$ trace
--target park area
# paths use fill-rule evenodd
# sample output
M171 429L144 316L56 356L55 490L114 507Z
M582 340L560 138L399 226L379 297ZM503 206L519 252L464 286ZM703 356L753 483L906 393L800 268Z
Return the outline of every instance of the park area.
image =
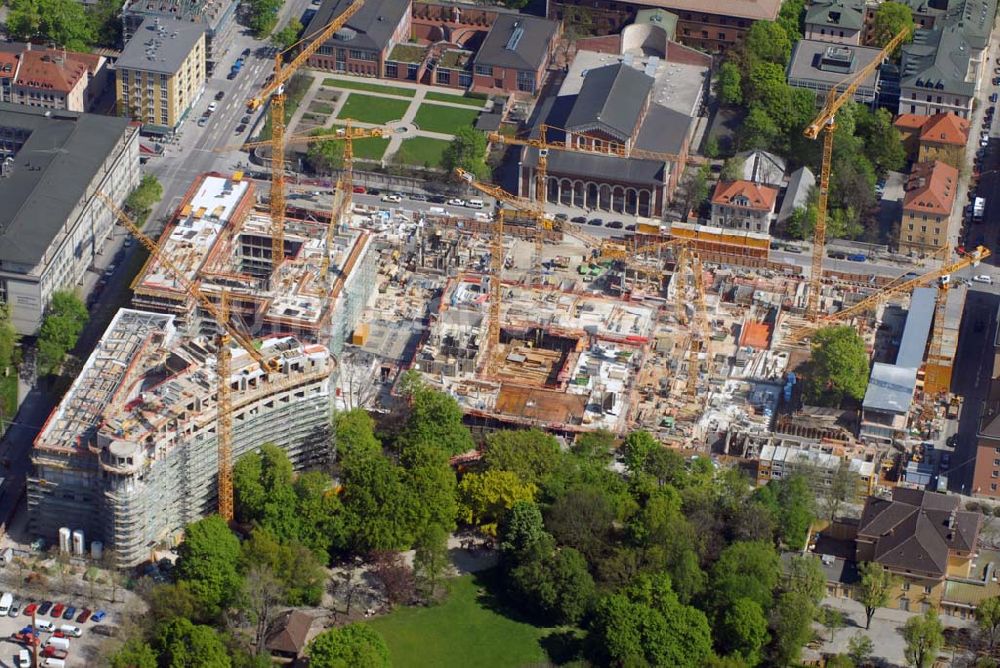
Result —
M464 126L473 126L479 114L479 110L432 104L422 104L418 110L413 121L420 130L448 134L454 134L456 130Z
M395 161L420 167L440 168L445 150L449 147L450 142L445 140L423 137L413 137L404 139L395 155Z
M401 119L408 109L410 101L356 93L351 93L344 103L338 116L339 119L350 119L365 123L380 125L392 121Z
M487 591L490 577L498 574L494 571L485 571L479 574L463 576L449 581L450 592L446 600L438 605L402 608L385 617L369 622L382 635L389 646L392 664L397 668L428 668L442 666L475 666L479 668L504 668L529 665L546 665L551 659L543 648L551 631L506 616L496 598Z

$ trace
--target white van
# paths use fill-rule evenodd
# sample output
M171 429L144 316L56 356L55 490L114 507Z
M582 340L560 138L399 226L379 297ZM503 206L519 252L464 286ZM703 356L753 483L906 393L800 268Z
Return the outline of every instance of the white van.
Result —
M65 660L51 657L43 659L42 666L49 668L65 668L66 665Z
M31 656L29 650L25 649L21 649L18 654L18 663L17 661L18 668L31 668L32 664Z
M476 209L480 209L484 208L484 204L483 200L476 198L472 198L467 201L465 205L469 208Z
M42 631L51 633L55 630L53 622L49 620L37 618L35 622L35 625L37 629Z
M70 646L70 642L68 638L65 638L53 636L48 638L44 645L48 646L52 646L56 648L68 651Z
M80 627L73 625L66 624L59 627L59 631L60 631L65 635L69 637L73 637L78 638L82 636L82 631Z
M8 615L11 606L13 602L13 595L8 592L4 592L2 596L0 596L0 617Z

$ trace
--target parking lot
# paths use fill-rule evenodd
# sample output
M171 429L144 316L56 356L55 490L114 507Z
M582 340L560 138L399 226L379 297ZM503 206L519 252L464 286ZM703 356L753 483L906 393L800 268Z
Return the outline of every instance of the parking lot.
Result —
M110 640L109 634L115 628L111 623L110 616L104 618L98 625L89 620L82 623L75 621L86 602L71 599L68 604L76 606L77 611L73 621L53 617L50 610L48 615L35 615L41 629L49 621L57 631L61 625L70 625L80 628L81 634L80 638L68 637L68 655L65 659L65 666L70 667L99 665L100 647ZM30 648L29 644L17 642L12 636L31 624L31 617L24 614L24 607L29 603L25 601L16 617L0 617L0 666L7 667L17 666L17 655L21 649ZM43 647L54 633L39 631L39 636ZM39 654L41 665L45 665L41 648ZM98 632L93 631L98 626Z

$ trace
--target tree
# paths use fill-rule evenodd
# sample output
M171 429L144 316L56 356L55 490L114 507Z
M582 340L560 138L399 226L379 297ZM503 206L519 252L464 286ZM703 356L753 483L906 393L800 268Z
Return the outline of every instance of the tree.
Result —
M802 38L802 21L805 11L805 0L785 0L781 5L778 18L777 23L783 27L789 40L795 42Z
M874 14L871 31L874 47L881 48L888 44L901 30L908 29L909 33L902 43L908 43L912 40L915 27L912 11L907 5L890 0L879 5ZM899 52L898 46L893 55Z
M243 573L248 573L256 566L261 566L275 574L284 588L284 601L291 605L318 605L321 599L326 572L314 553L302 544L295 541L281 544L267 529L255 528L248 539L242 543L239 565Z
M830 643L834 641L835 635L838 630L847 626L847 620L845 614L841 611L826 605L821 611L819 618L822 624L830 630Z
M347 543L343 507L332 480L327 474L317 471L309 471L299 475L292 486L296 497L296 508L299 521L298 539L324 562L328 561L331 548L343 549Z
M401 453L409 446L421 444L434 446L450 456L475 450L475 444L468 429L463 422L463 412L454 397L426 386L418 376L410 374L405 377L401 383L402 391L409 401L409 410L405 426L397 438L396 449Z
M95 42L96 37L82 4L69 0L10 0L8 4L7 31L10 36L18 40L26 41L41 38L73 51L88 51L90 46Z
M609 536L615 516L611 505L599 490L591 486L574 488L556 499L546 514L546 527L559 544L572 546L578 550L591 562L597 559L609 544Z
M240 543L229 529L225 521L218 516L211 516L188 525L185 532L185 539L178 549L178 558L175 569L178 580L186 582L207 617L215 617L230 604L243 585L236 566L240 555Z
M906 163L906 152L899 132L893 123L892 115L886 110L881 108L872 113L865 109L860 113L857 122L857 134L862 140L862 147L865 155L871 163L877 173L884 175L887 171L899 171Z
M300 35L303 30L303 26L300 20L293 17L282 29L271 35L271 44L281 51L284 51L292 47L298 40Z
M773 117L764 108L757 106L752 106L745 118L739 133L740 145L744 150L761 149L769 148L781 132Z
M875 562L864 562L858 567L861 578L857 591L857 600L865 607L866 617L866 630L870 628L871 620L877 608L883 607L888 603L890 593L895 584L895 579L890 572L881 565Z
M156 640L160 655L159 664L167 668L186 668L190 666L211 666L221 668L227 668L232 665L228 650L217 633L212 627L194 624L186 618L176 618L169 621L159 629Z
M761 660L761 651L768 639L768 622L760 605L751 599L739 598L723 612L716 631L718 649L723 653L736 655L748 666L756 666Z
M711 655L711 636L706 616L699 610L681 604L671 589L669 578L664 575L640 575L633 584L618 593L606 597L597 607L591 633L592 650L596 655L596 665L647 665L701 668Z
M385 601L390 608L400 604L407 604L412 602L415 596L415 583L414 572L404 560L400 553L383 551L374 554L371 559L372 563L371 570L372 577L380 585L385 596Z
M909 618L901 631L906 644L904 654L909 664L915 668L925 668L934 662L940 649L944 642L943 627L935 610L931 607L923 615Z
M802 594L817 606L825 594L826 577L823 571L818 558L810 554L793 555L788 564L785 589Z
M510 573L509 579L515 594L514 599L526 606L537 619L560 624L576 624L589 609L596 594L595 584L588 570L587 562L577 550L567 547L555 551L550 555L538 555L515 567Z
M863 340L854 328L842 325L821 328L812 335L812 356L805 385L806 402L817 405L838 406L845 397L855 400L863 398L867 385L869 373L868 355Z
M482 457L489 468L514 472L523 481L538 484L556 468L560 459L559 443L552 435L536 429L529 430L507 430L495 432L488 437Z
M773 546L765 542L737 542L724 549L712 570L711 578L716 610L721 610L742 598L748 598L756 603L764 610L770 609L773 598L773 592L778 581L780 570L780 563L778 555Z
M39 370L43 375L57 372L68 352L73 349L89 317L85 304L71 291L61 290L53 293L39 332L37 341Z
M486 535L496 535L498 522L509 509L518 501L533 501L537 489L535 485L522 482L513 472L505 471L488 470L483 473L471 473L464 476L459 486L459 517L461 521L478 526Z
M406 502L403 506L412 535L416 537L431 525L437 525L447 532L454 530L458 507L456 495L456 475L449 463L448 452L435 441L428 439L421 439L405 447L401 454L401 463L404 469L402 480L406 493Z
M858 631L848 642L848 655L856 666L860 667L866 664L875 647L870 637Z
M282 4L281 0L252 0L249 3L249 26L258 39L265 37L273 30L277 20L277 13Z
M500 539L499 548L503 558L521 562L547 535L544 526L541 512L537 504L529 501L519 501L514 503L510 509L504 516L499 528L498 535Z
M771 628L773 637L772 652L774 663L780 666L793 665L797 663L803 646L812 638L811 624L816 610L812 603L805 595L798 592L786 592L779 597L771 616Z
M452 141L445 150L442 157L442 164L449 173L453 173L456 168L461 168L473 174L478 181L489 180L490 170L485 161L487 146L486 136L481 132L469 126L463 126L457 130Z
M975 611L975 618L980 631L986 639L988 648L992 652L1000 635L1000 597L994 596L981 601L978 605Z
M858 477L851 469L847 462L841 461L833 477L829 486L822 494L821 500L824 507L826 517L832 524L842 503L854 498Z
M116 651L109 658L111 668L157 668L157 657L152 647L140 638L130 638Z
M847 654L837 654L829 657L826 662L825 668L856 668L854 663Z
M720 171L720 181L735 181L743 178L743 164L742 160L736 157L732 157L725 160Z
M321 174L329 174L343 166L344 142L332 140L316 141L309 144L306 154L306 160L315 172ZM329 132L324 127L321 132Z
M331 629L320 634L309 643L306 653L313 668L387 668L391 666L388 647L380 634L370 626L363 624L351 624L343 627Z
M163 190L162 186L153 174L147 174L142 177L140 184L129 195L125 202L126 208L130 211L138 218L143 218L148 215L157 202L162 198Z
M253 564L245 575L241 601L250 623L254 625L253 648L256 655L263 651L265 641L280 615L280 606L286 598L286 590L283 583L267 565Z
M374 432L375 426L374 421L367 412L362 409L356 409L345 412L338 413L334 420L334 434L338 457L342 460L349 458L353 455L366 456L381 453L382 447Z
M413 542L412 527L407 518L412 514L406 509L415 501L410 498L402 480L402 470L380 453L366 456L351 456L342 462L343 502L346 526L355 550L362 552L408 549Z
M752 64L748 75L747 98L751 102L760 104L759 108L772 113L772 117L779 127L785 127L785 123L781 122L780 118L787 114L790 100L791 88L786 82L783 65L773 62L761 61Z
M696 216L701 205L708 196L709 192L708 183L708 176L710 169L708 165L704 165L697 170L691 171L685 174L677 197L682 206L682 212L685 217L689 215L693 209Z
M814 507L814 495L808 486L804 475L800 474L774 481L762 488L758 488L754 494L754 499L770 509L772 516L776 519L778 537L790 548L797 550L805 547L811 525L815 518Z
M18 337L16 330L11 322L10 311L10 306L4 303L0 303L0 374L5 373L8 367L14 363L14 352Z
M719 103L723 105L734 106L740 105L743 101L742 76L737 65L729 61L724 61L720 67L718 73L716 83L716 93Z
M95 46L118 49L121 45L123 28L120 14L125 0L99 0L86 8L92 31L95 35Z
M778 22L758 21L753 23L746 34L745 43L746 52L752 63L760 61L778 64L783 67L787 66L791 55L792 43L784 28Z
M435 598L438 583L450 565L450 560L448 552L448 534L440 525L432 524L426 527L417 537L415 544L414 565L414 572L419 581L425 589L429 598Z

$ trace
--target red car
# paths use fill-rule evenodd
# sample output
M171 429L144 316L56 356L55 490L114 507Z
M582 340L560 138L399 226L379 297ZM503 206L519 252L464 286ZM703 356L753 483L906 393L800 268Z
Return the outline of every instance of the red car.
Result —
M65 604L60 603L56 603L52 609L51 609L50 613L53 618L60 618L65 609Z
M80 613L76 619L76 623L83 623L87 622L91 615L91 610L85 607Z
M354 187L353 185L353 192L358 194L362 194L366 193L366 190L364 186L359 186L355 185Z
M33 615L37 611L39 604L37 603L31 603L25 607L23 611L25 615L29 617Z

